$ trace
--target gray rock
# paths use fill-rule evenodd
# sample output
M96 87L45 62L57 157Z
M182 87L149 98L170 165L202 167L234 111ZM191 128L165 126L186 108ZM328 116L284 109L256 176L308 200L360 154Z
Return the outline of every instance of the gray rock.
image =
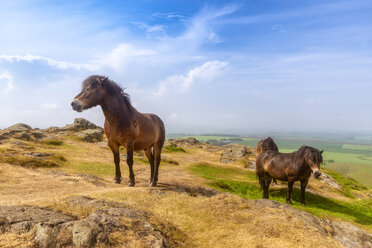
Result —
M11 137L11 133L5 130L1 130L3 131L0 131L0 140L7 139L9 139Z
M12 145L19 147L23 147L27 146L27 144L21 141L17 141L19 140L12 142Z
M73 124L69 124L67 125L63 128L64 130L77 131L85 130L90 129L95 129L100 128L93 123L83 118L76 118Z
M54 155L51 153L44 153L36 152L33 152L29 153L24 153L23 155L35 158L39 158L48 157Z
M53 126L51 127L50 127L44 130L45 132L50 133L56 133L62 130L58 127Z
M334 221L329 223L333 228L333 235L337 241L338 240L341 243L347 247L353 248L357 248L372 247L372 234L360 229L357 227L349 223L345 222L340 222Z
M223 158L227 158L238 159L243 158L247 153L247 147L243 145L237 144L228 144L230 145L225 145L223 146L224 150L222 156Z
M334 178L323 172L322 172L321 176L318 178L323 181L332 187L337 189L341 189L341 187L336 181Z
M14 125L13 125L9 127L6 129L7 131L12 133L28 131L32 130L32 128L28 125L23 123L19 123Z
M36 224L34 228L35 232L35 241L39 246L41 248L52 248L56 247L56 239L58 235L59 231L57 226L52 225L48 223L40 224Z
M100 227L93 221L87 220L84 220L86 219L75 222L72 228L72 230L73 242L76 247L91 247L96 243L98 235L101 231Z
M30 221L21 221L23 222L18 222L11 225L10 227L12 232L14 232L18 234L26 233L26 232L30 231L32 226L32 222Z
M85 130L78 134L78 135L83 141L90 142L99 142L103 140L103 136L104 132L102 129L87 129L89 130Z
M26 141L31 141L33 140L29 134L28 133L22 132L23 133L18 133L14 135L14 138Z
M0 227L6 228L16 223L27 221L31 221L32 224L41 223L45 223L47 222L56 225L60 223L63 223L74 220L74 218L70 216L55 212L53 210L47 209L31 206L0 206L0 220L3 219L3 222L0 221Z
M35 137L33 138L36 139L40 139L44 137L45 136L43 132L39 131L33 131L32 133L31 131L31 136Z
M234 162L234 160L226 158L221 158L220 162L221 160L221 162L226 164Z

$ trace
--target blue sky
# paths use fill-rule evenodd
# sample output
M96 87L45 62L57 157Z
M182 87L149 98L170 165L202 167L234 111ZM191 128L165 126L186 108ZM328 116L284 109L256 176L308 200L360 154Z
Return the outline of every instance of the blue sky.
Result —
M84 117L102 126L104 118L100 108L91 109L81 114L72 111L70 105L72 98L79 92L81 83L89 74L105 74L124 87L131 96L133 104L139 111L156 113L165 121L168 133L183 132L211 132L244 133L259 131L372 131L372 31L372 2L356 0L350 1L35 1L0 1L0 129L18 122L28 123L34 127L62 126L77 117Z

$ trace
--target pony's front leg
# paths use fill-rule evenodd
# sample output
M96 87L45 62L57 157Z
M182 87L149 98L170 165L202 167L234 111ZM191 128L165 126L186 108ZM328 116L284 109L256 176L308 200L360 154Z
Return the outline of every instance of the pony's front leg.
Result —
M121 180L120 162L120 158L119 145L111 143L109 143L109 146L113 153L114 158L115 168L116 172L115 173L114 183L120 184Z
M308 183L308 180L303 180L305 181L301 181L301 201L300 199L301 204L305 205L305 190Z
M133 142L128 142L127 147L127 162L129 169L129 181L128 186L133 187L135 184L135 178L133 170L133 162L134 164L133 157Z
M294 180L292 180L288 179L288 190L286 200L287 203L292 204L291 197L292 190L293 188Z

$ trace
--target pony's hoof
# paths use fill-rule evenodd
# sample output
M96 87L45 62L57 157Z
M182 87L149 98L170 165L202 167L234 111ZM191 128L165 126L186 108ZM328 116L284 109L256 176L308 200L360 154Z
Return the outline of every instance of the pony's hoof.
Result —
M119 179L115 178L113 182L113 183L118 184L122 183L121 182L121 179Z
M287 203L292 205L293 204L291 200L288 200L286 201Z
M155 187L157 184L158 183L154 181L153 180L150 184L151 187Z
M130 187L134 187L135 186L135 182L129 182L128 185Z

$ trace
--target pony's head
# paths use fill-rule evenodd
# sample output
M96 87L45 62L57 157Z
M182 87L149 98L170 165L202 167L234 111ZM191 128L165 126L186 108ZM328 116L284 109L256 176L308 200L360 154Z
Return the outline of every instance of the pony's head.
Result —
M84 80L82 84L82 90L73 100L71 104L74 111L81 112L86 109L100 105L103 103L105 98L110 99L117 99L119 104L126 107L131 112L132 106L130 100L129 95L124 92L122 87L117 84L106 77L102 76L93 75Z
M320 168L320 164L323 163L323 159L322 156L323 150L319 151L318 149L308 146L304 146L299 149L299 156L301 156L312 171L315 178L319 178L320 174L321 176Z
M89 77L83 81L82 85L82 89L80 93L76 96L74 98L71 104L73 110L78 111L76 112L81 112L86 109L100 105L106 93L106 92L103 86L104 82L108 80L108 78L107 77L99 76L91 76Z

